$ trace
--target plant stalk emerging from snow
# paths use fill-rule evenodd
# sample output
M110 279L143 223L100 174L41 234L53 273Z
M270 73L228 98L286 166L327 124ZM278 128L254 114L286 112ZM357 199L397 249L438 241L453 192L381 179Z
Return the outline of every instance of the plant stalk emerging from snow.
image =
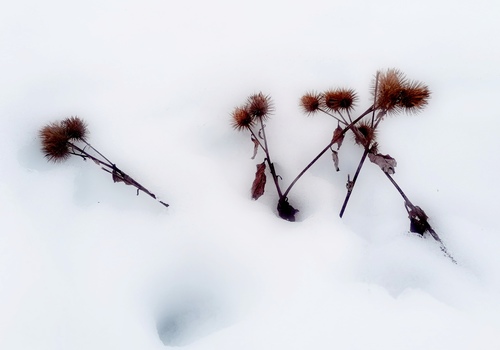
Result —
M379 166L404 199L405 208L410 220L410 231L422 235L428 232L440 245L442 251L455 263L455 259L449 254L443 242L428 221L428 217L420 207L413 205L406 195L395 181L393 177L397 163L395 159L388 155L379 154L376 139L377 128L386 115L392 115L402 112L413 114L418 112L425 107L430 96L430 90L422 83L408 80L400 71L392 69L376 73L373 91L374 100L369 113L362 113L362 118L371 112L371 119L363 121L358 118L351 124L346 127L343 131L351 130L354 136L355 143L363 147L364 151L351 181L349 174L346 186L347 192L339 217L343 216L361 170L367 157L373 163ZM341 108L334 109L329 101L333 98L331 90L321 94L308 93L302 97L301 102L304 111L310 113L322 112L336 119L339 124L346 124L346 120L340 112ZM337 169L338 155L335 155ZM347 113L350 121L349 109Z
M58 162L63 162L73 155L81 158L85 160L89 159L101 167L101 169L111 174L114 182L122 182L128 185L134 186L137 190L137 196L141 190L156 200L164 206L168 208L168 204L160 200L151 192L119 168L99 151L89 144L86 138L88 133L87 126L84 121L77 117L69 117L59 122L51 123L42 128L39 133L42 143L42 150L45 156L49 161Z
M259 148L263 150L265 154L265 158L261 164L257 165L257 172L252 187L252 198L256 200L264 193L264 187L266 183L265 167L266 163L270 172L279 198L277 208L280 217L289 221L295 221L295 215L298 211L289 204L287 198L282 192L279 182L280 177L276 172L273 161L272 162L266 135L266 126L265 122L273 111L273 105L270 97L260 93L249 96L245 105L235 108L232 114L232 119L233 127L237 130L248 130L251 135L251 139L254 144L254 153L252 159L256 157Z
M338 124L329 143L320 151L292 181L288 187L283 191L270 156L266 137L264 120L267 119L272 108L269 96L265 96L261 93L250 96L244 106L236 108L233 113L233 127L238 130L249 130L254 146L254 159L259 148L263 150L265 154L264 161L257 166L258 170L252 188L252 198L257 199L263 194L266 181L265 170L268 166L278 194L278 213L281 218L291 221L295 221L295 215L298 211L288 203L288 195L301 177L326 153L331 150L336 170L339 171L339 159L338 152L344 140L345 134L349 132L353 134L355 143L363 147L363 153L353 178L348 175L348 180L346 185L347 191L339 216L343 216L362 168L367 158L379 167L403 197L405 206L410 222L410 231L423 235L428 232L441 246L441 250L454 262L453 258L448 252L442 241L429 223L427 215L420 207L413 205L392 177L395 172L396 160L390 156L379 153L376 138L377 129L386 116L401 113L414 114L419 112L427 105L430 95L430 91L427 86L419 82L409 80L399 71L394 69L376 72L372 92L374 97L372 105L354 119L352 113L358 99L354 90L343 88L331 89L322 93L310 92L302 96L300 103L304 112L308 114L323 113L335 119ZM337 150L331 148L337 143Z

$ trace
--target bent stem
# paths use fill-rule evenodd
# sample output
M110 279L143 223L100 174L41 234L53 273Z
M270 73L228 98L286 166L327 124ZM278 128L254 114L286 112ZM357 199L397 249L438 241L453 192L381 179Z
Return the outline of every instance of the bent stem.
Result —
M83 142L85 143L104 159L104 161L88 153L88 152L71 142L68 142L68 146L73 150L71 154L78 156L85 160L88 158L101 167L101 169L111 174L114 182L122 182L128 185L134 186L137 190L137 196L140 190L145 193L166 207L170 205L158 199L155 194L154 194L120 169L112 162L93 147L85 141Z
M301 171L291 183L288 187L283 194L283 198L286 199L290 191L296 183L304 174L323 154L329 150L331 146L337 142L349 129L353 128L355 124L368 114L373 111L374 107L373 105L352 122L348 125L335 137L331 141L308 165Z

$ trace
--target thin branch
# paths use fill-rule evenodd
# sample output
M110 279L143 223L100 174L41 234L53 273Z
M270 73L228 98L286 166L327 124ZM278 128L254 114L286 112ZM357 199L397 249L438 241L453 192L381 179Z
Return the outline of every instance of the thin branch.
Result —
M363 113L351 123L344 128L341 133L340 133L335 137L332 140L309 164L301 171L288 187L283 194L283 197L286 198L288 194L295 184L303 175L322 155L329 150L331 146L337 142L349 129L353 128L356 123L373 110L374 106L371 106Z
M168 207L168 204L158 199L155 195L142 185L120 169L107 158L86 142L84 142L106 160L104 161L90 154L73 143L68 141L68 146L73 149L80 153L71 152L71 154L85 158L83 159L89 158L97 164L101 166L101 169L111 174L114 182L123 182L128 185L131 185L150 196L166 207Z
M83 142L93 150L104 159L110 164L112 164L112 162L96 149L89 143L85 140L82 140Z
M274 165L271 159L266 137L265 130L265 126L261 117L259 119L260 121L262 133L263 138L265 147L264 150L266 154L266 159L270 169L270 171L272 175L279 198L282 199L283 195L281 189L279 185L278 177L275 170Z
M369 147L365 147L365 149L361 159L358 165L357 169L353 178L349 183L348 190L343 204L339 215L342 218L347 205L359 174L367 156L370 150L370 148Z
M339 116L340 115L342 119L340 119L333 114L324 109L320 107L319 106L318 110L328 115L329 116L333 117L335 119L339 122L345 125L348 125L347 121L344 118L339 112Z
M379 76L380 72L378 71L377 71L375 79L374 96L374 106L376 106L377 99L378 85ZM375 107L372 114L371 123L371 127L374 128L375 128L374 124L375 118L375 109L376 111Z

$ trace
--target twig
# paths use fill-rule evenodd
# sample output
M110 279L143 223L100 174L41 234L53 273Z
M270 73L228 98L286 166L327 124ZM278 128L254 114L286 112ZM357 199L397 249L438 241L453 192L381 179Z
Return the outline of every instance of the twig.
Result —
M323 154L329 150L331 146L337 142L349 129L353 128L356 123L373 110L374 106L371 106L363 113L351 123L344 128L337 136L333 138L331 142L311 161L296 177L291 183L288 187L283 194L283 198L286 198L290 191L296 183L303 175Z
M347 205L353 189L356 183L356 181L363 165L368 154L370 150L370 148L369 147L365 147L365 149L354 176L351 182L350 180L347 193L343 204L339 215L342 218Z
M137 188L138 192L141 191L145 193L166 207L170 205L158 199L155 195L142 185L120 169L113 163L88 143L84 142L86 144L102 157L105 161L102 160L90 154L86 151L73 143L68 141L68 146L78 152L71 152L71 154L82 157L84 159L89 158L97 164L101 166L101 169L111 174L114 182L122 182L127 185L131 185Z

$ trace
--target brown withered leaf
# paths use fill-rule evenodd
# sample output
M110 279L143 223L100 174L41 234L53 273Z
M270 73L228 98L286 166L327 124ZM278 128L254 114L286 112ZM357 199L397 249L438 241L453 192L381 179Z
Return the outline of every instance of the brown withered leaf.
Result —
M339 152L332 150L332 159L337 172L340 170L338 164L339 166L339 160L338 153Z
M395 168L397 165L397 163L395 159L388 155L383 155L379 153L377 154L369 153L368 156L371 162L375 163L376 164L386 173L391 175L395 173Z
M252 199L256 200L261 196L265 193L264 192L266 181L266 176L265 172L266 168L265 162L261 162L263 163L257 165L257 169L251 190L252 195Z
M337 150L339 150L343 142L344 138L343 130L340 126L336 126L338 127L334 130L332 141L336 140L332 145L336 143L338 146Z
M122 182L126 184L127 185L134 185L132 178L126 174L119 170L115 168L112 172L112 178L115 183L118 182Z
M256 155L257 155L259 144L259 142L252 134L251 139L254 144L253 157L252 155L251 159L255 159Z

